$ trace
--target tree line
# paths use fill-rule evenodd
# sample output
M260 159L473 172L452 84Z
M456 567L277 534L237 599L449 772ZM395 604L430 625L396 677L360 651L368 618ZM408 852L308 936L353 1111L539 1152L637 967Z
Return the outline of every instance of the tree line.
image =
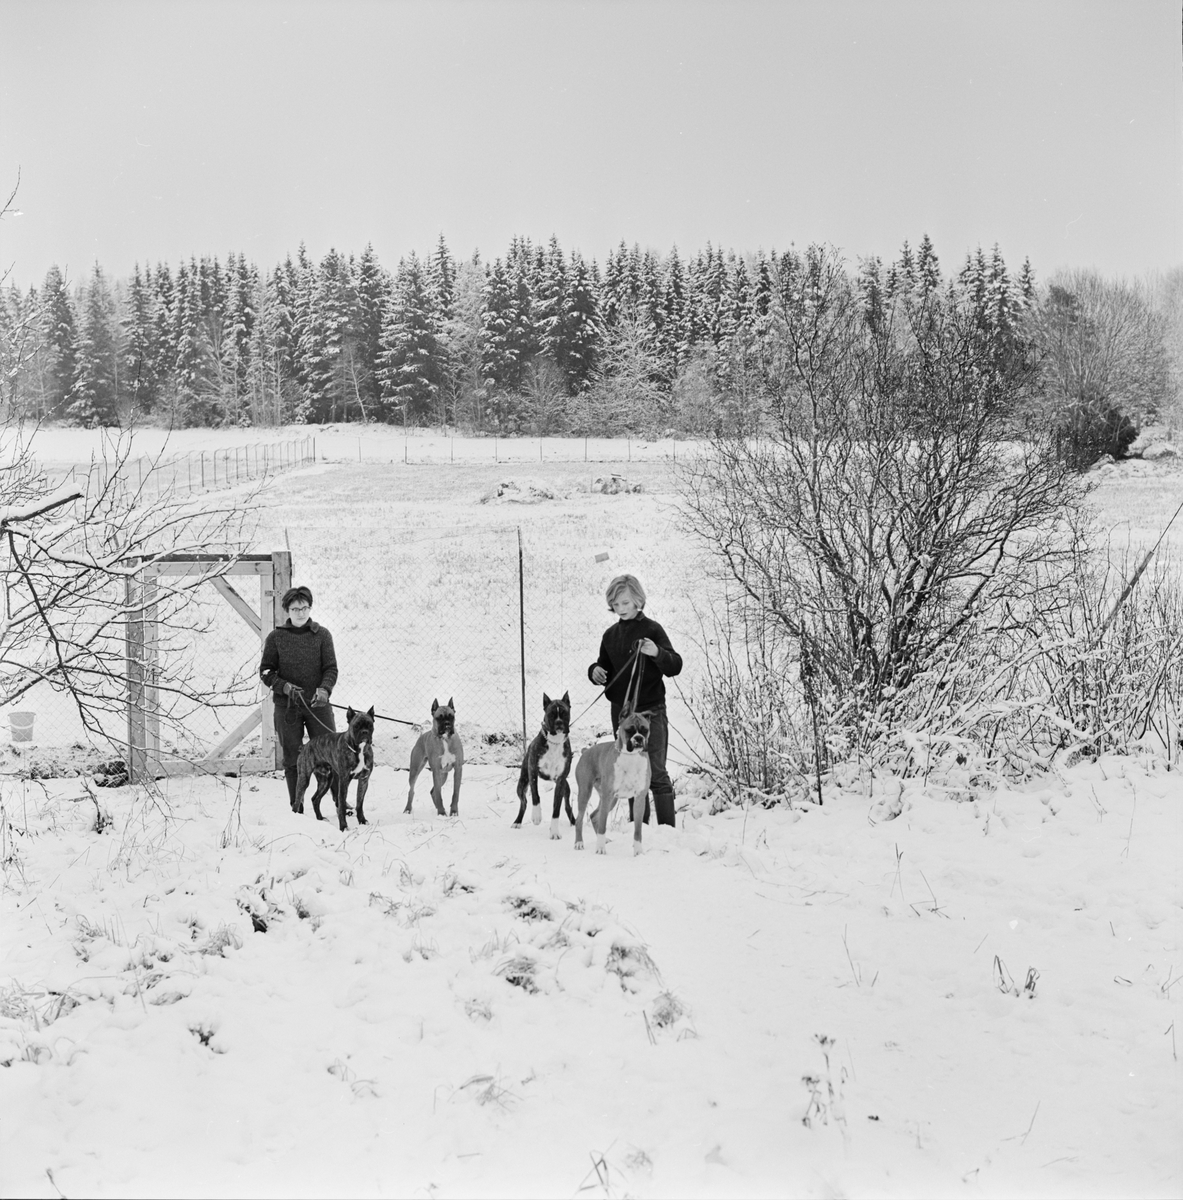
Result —
M368 245L358 258L332 249L316 264L302 247L268 272L239 253L135 268L131 278L112 280L97 263L85 281L72 284L55 265L40 286L0 292L0 400L10 415L94 426L146 420L177 425L260 425L362 421L454 426L478 432L550 434L705 434L758 429L764 416L753 385L757 357L767 349L770 315L800 275L802 252L738 254L709 246L686 259L620 244L601 265L558 244L515 237L503 257L455 259L442 235L431 253L406 255L391 273ZM927 235L888 266L873 258L848 269L861 292L868 321L892 289L915 284L954 287L978 310L980 320L1022 336L1039 351L1048 394L1070 438L1128 444L1131 430L1173 408L1180 375L1180 272L1153 288L1108 281L1090 272L1063 273L1038 287L1029 263L1010 271L997 247L971 254L947 280Z

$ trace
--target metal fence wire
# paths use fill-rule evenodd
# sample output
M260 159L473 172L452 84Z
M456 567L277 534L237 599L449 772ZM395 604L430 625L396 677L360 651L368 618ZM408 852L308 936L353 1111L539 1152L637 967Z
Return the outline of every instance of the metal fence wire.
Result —
M468 761L514 764L540 724L543 692L555 696L569 690L574 714L591 704L599 693L585 675L610 616L604 609L599 564L570 564L566 575L542 554L539 531L485 518L470 525L418 525L382 529L371 545L365 528L353 528L311 554L296 541L291 554L292 579L315 586L314 618L333 634L340 675L332 697L338 729L344 727L346 705L378 713L374 747L379 762L405 768L414 739L429 725L432 700L453 701ZM185 676L210 703L160 701L160 750L197 765L254 713L262 713L263 688L258 679L262 635L273 626L267 595L231 577L229 581L259 614L261 630L254 630L211 584L198 588L182 629L159 631L169 672ZM220 487L312 461L316 445L311 437L260 451L178 456L166 465L178 487ZM50 680L23 696L13 708L33 715L32 742L14 741L20 735L7 730L10 751L31 748L57 759L91 743L73 698ZM100 723L110 742L102 749L109 757L128 737L128 714L105 714ZM608 730L608 709L605 703L587 714L574 741L588 743ZM271 750L257 725L236 743L228 757L257 758ZM129 486L141 486L135 459L126 468ZM156 488L157 461L143 486ZM626 447L618 443L615 461L626 461ZM522 446L523 460L539 450ZM604 446L599 461L613 461Z
M199 756L221 733L226 720L233 720L241 704L224 702L227 686L257 654L257 637L252 644L248 630L211 588L208 595L199 593L185 624L202 632L167 635L167 654L181 657L176 669L206 690L215 704L177 704L176 721L163 720L162 740L178 753ZM46 678L6 707L0 719L0 751L7 751L17 770L51 774L72 770L98 758L116 755L127 736L127 712L89 710L85 718L70 690L50 671ZM187 495L221 491L308 465L315 460L315 439L309 437L183 454L129 457L119 465L118 485L140 491L149 500L171 494ZM47 487L70 480L91 495L108 486L110 466L101 460L82 466L46 469Z

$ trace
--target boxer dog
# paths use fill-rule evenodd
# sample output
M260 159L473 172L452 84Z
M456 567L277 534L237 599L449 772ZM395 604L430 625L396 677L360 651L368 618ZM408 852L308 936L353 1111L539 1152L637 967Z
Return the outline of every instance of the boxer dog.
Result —
M575 850L583 849L583 820L593 787L599 795L599 806L592 816L592 823L597 835L596 853L605 854L607 818L619 798L628 797L632 802L632 817L635 827L633 847L634 855L641 853L645 799L650 783L650 765L648 755L649 720L646 715L626 709L621 716L615 741L598 743L584 749L575 770L578 793L578 808L576 820Z
M521 767L517 790L520 806L513 828L520 828L526 809L526 791L529 786L533 824L541 824L539 778L555 781L555 786L550 838L559 840L559 815L564 802L569 820L573 825L575 820L571 807L568 777L572 761L572 751L568 735L570 719L569 691L559 699L552 700L545 692L542 697L544 714L540 730L531 741Z
M442 788L449 772L453 772L453 787L450 815L457 816L464 757L462 742L455 730L455 712L453 698L441 706L436 699L431 703L432 728L419 736L412 749L410 758L408 800L403 813L411 814L415 783L425 764L430 765L432 777L431 796L437 812L441 816L446 815L443 803Z
M297 762L296 798L291 805L294 812L304 813L303 797L312 776L317 777L317 786L311 801L316 820L323 820L320 805L321 799L331 787L336 806L340 830L346 831L347 794L350 780L357 779L356 817L359 825L367 824L364 814L364 801L373 764L374 707L365 712L356 712L350 707L346 711L347 729L343 732L330 732L317 735L301 748Z

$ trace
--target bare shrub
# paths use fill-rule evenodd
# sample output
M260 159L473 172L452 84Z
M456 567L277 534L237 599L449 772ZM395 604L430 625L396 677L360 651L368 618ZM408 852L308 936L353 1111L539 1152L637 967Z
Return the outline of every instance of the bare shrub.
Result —
M761 437L718 436L680 475L689 524L714 553L722 577L746 598L745 622L766 621L766 646L737 681L724 662L714 674L733 685L757 687L768 661L787 679L795 662L798 692L820 734L800 726L801 705L776 701L797 745L813 745L817 768L864 748L911 710L916 683L961 661L1001 653L987 644L1007 637L1016 612L1037 612L1068 567L1081 488L1057 455L1049 431L1034 421L1035 364L1015 325L956 284L942 285L931 249L914 261L907 252L884 278L874 263L856 285L834 253L814 246L805 255L780 259L773 299L756 358L764 420Z
M42 682L72 698L85 728L94 736L105 736L101 716L122 713L127 701L127 642L129 622L143 619L137 576L144 564L170 552L221 556L226 565L246 549L252 497L228 496L221 504L172 490L153 469L131 476L133 434L119 431L104 440L102 454L78 480L55 486L32 455L32 431L12 422L0 429L0 532L8 556L0 637L0 704L11 703ZM215 562L204 572L158 579L153 600L158 636L154 646L160 722L179 734L188 715L201 706L234 704L257 687L254 677L220 681L217 695L195 681L191 648L204 623L194 602L198 587L225 569Z

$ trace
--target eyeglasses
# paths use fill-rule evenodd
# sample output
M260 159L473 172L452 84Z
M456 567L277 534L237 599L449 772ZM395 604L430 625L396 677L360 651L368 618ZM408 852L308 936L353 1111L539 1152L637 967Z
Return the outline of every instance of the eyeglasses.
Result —
M310 612L310 605L304 604L291 604L288 609L289 614L306 614Z

